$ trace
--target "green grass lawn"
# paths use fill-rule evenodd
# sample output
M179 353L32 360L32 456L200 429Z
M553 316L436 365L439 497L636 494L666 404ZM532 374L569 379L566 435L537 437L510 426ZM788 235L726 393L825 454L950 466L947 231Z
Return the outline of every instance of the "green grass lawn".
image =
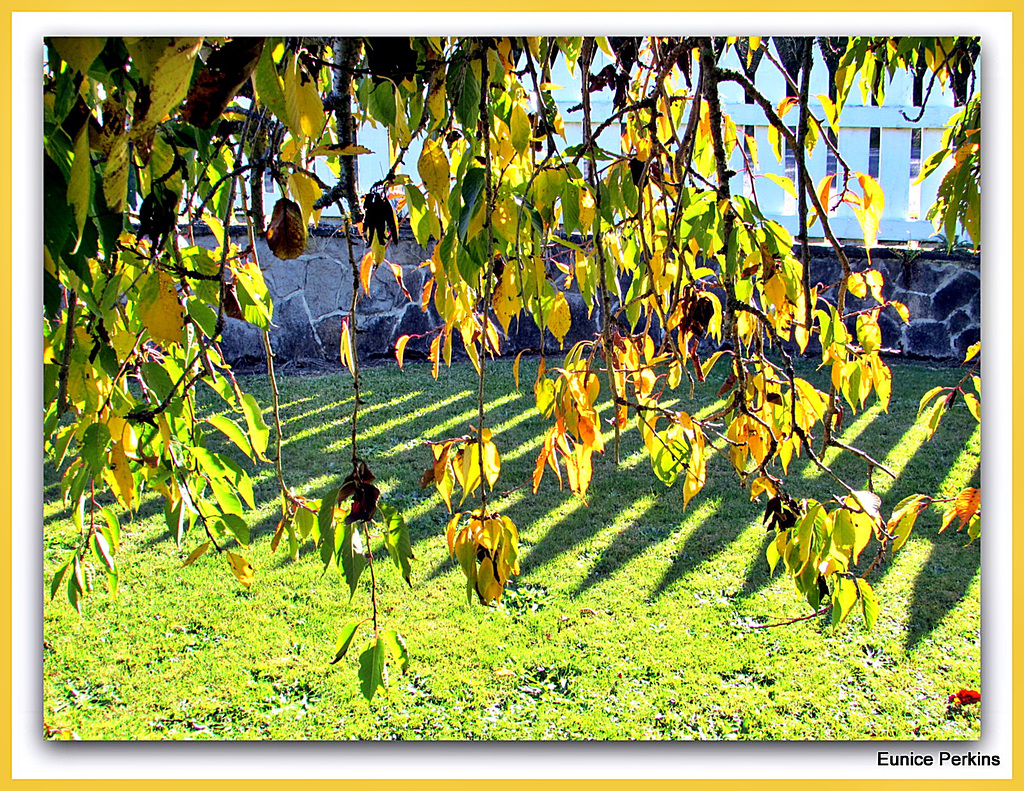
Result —
M150 498L132 523L122 520L119 596L113 601L99 585L78 616L62 596L44 605L44 722L85 739L646 739L746 740L979 739L978 706L952 711L945 699L960 688L980 689L980 546L951 530L939 535L939 507L923 512L907 545L870 577L883 603L878 623L867 633L859 616L836 628L825 617L767 629L748 629L811 612L784 577L769 578L760 504L751 502L721 454L709 461L708 486L683 510L681 484L667 490L654 476L634 425L624 433L620 467L608 455L597 459L587 507L547 475L535 497L527 486L547 423L535 412L532 391L536 360L522 360L523 390L516 393L508 361L487 364L488 419L503 460L494 506L513 517L521 533L522 571L497 609L466 604L463 574L448 557L443 533L448 513L434 491L417 485L431 455L422 441L459 436L475 422L476 374L467 364L455 365L434 382L423 364L372 367L364 370L365 401L358 427L360 451L378 477L385 501L403 510L414 542L413 589L407 587L383 551L376 569L382 625L405 634L412 660L407 674L391 673L389 688L368 703L359 693L357 649L332 667L336 632L347 619L370 612L368 574L353 598L333 567L325 575L317 553L304 552L296 563L269 547L280 509L271 465L252 470L259 510L251 514L252 544L243 551L256 567L256 582L248 592L240 587L222 557L210 552L185 569L181 562L205 537L194 531L179 550L167 536L160 505ZM886 513L908 493L950 493L979 479L980 430L961 402L949 413L931 443L914 419L923 392L959 380L957 371L902 363L897 367L890 413L872 407L844 421L844 437L895 469L897 481L874 477ZM316 499L350 472L351 378L343 374L281 379L285 476L298 491ZM52 470L44 474L44 589L77 538ZM831 497L828 480L798 461L790 471L811 498ZM694 413L712 406L720 382L710 383L678 406ZM837 459L836 468L864 484L864 463ZM265 406L271 403L265 377L243 380Z

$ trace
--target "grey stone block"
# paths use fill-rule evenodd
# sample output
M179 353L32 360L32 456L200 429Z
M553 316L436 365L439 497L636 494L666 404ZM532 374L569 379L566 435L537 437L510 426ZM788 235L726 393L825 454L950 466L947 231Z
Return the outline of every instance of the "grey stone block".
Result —
M947 359L951 356L952 348L947 330L944 324L938 321L927 319L914 321L905 331L906 346L905 350L908 355L919 357L937 359Z
M922 293L933 294L943 283L949 275L949 269L947 265L933 263L918 259L907 264L910 273L910 277L905 287L909 290Z
M393 354L392 335L396 316L389 315L362 318L357 322L358 330L356 337L357 349L361 359L366 359L384 357Z
M351 290L352 274L347 262L337 259L318 257L307 263L304 290L307 305L314 320L341 310L347 310L351 299Z
M248 365L265 362L265 353L261 330L252 324L238 319L226 318L222 336L221 349L226 358L226 362L233 366L242 365Z
M341 330L343 318L339 313L319 320L315 323L316 333L319 338L325 359L335 362L340 361L340 346Z
M274 317L275 328L271 332L272 347L275 355L287 360L299 358L321 358L325 356L313 333L305 303L302 295L298 295L275 306Z
M878 317L878 323L881 333L883 347L891 349L900 349L902 342L903 324L902 320L895 316L889 313L896 313L890 309L881 311Z
M980 286L980 278L973 272L962 270L935 292L933 299L933 308L936 313L936 318L943 318L950 315L956 309L970 304L979 300Z
M956 338L954 342L954 346L958 360L963 360L969 347L981 340L981 330L980 326L974 325L963 330Z
M967 327L975 323L966 310L961 309L956 311L950 316L946 322L948 331L951 337L955 337Z

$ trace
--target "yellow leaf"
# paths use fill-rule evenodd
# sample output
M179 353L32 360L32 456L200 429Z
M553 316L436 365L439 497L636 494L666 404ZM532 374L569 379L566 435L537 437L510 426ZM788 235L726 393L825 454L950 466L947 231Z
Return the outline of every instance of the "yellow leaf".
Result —
M563 292L558 292L555 297L554 304L548 319L548 328L560 343L560 347L564 349L564 339L571 326L571 311L567 300Z
M111 416L108 421L108 429L112 439L115 442L120 442L127 457L132 458L137 458L137 436L132 425L119 416Z
M300 125L304 135L311 138L319 137L326 123L323 105L314 80L309 80L303 83L300 77L297 95Z
M300 147L304 142L303 116L299 96L301 89L301 77L299 72L297 56L292 55L284 71L283 80L284 94L287 113L287 118L282 119Z
M127 510L132 510L133 506L135 490L135 483L122 442L115 442L109 452L109 470L105 472L105 477L109 474L108 481L112 483L112 487L119 500Z
M154 62L149 82L149 102L144 116L136 120L132 127L132 137L137 140L152 129L183 100L190 85L194 64L202 43L202 38L192 37L188 38L172 38Z
M435 121L442 121L445 117L446 95L446 88L443 81L438 84L431 87L428 105L431 116Z
M500 457L496 445L492 442L486 440L483 444L483 459L484 471L489 487L493 487L499 475L500 469Z
M522 105L517 103L513 108L510 117L510 131L511 143L514 149L521 155L525 153L530 143L532 132L531 125L527 114Z
M864 238L865 247L869 248L875 245L878 231L884 208L884 194L878 182L870 176L865 174L858 174L858 179L864 192L860 207L853 204L852 208L862 227Z
M859 298L864 298L867 293L867 285L862 273L855 272L850 274L847 280L847 288L852 295Z
M971 345L968 349L964 358L964 362L968 362L976 356L980 350L980 341Z
M112 139L103 172L102 188L106 204L114 213L122 211L127 189L129 169L129 140L127 135L120 135Z
M524 350L519 352L516 357L513 366L513 374L517 391L519 390L519 368L521 359L526 350Z
M521 308L521 301L519 293L514 282L514 268L511 264L505 266L502 277L494 294L492 300L494 311L506 334L508 334L511 318L519 313Z
M190 565L207 551L211 545L209 541L208 541L201 544L193 550L183 564L183 567Z
M154 341L161 345L180 344L184 320L184 313L177 294L173 277L167 272L159 271L154 282L152 274L143 295L140 299L140 314L143 322Z
M310 223L314 204L321 192L316 182L309 176L304 173L293 172L288 175L288 185L289 191L300 209L302 217L302 225L307 228Z
M590 229L596 216L596 205L593 197L589 190L585 187L580 189L579 202L579 223L582 230Z
M895 309L897 313L903 321L905 323L909 323L910 317L909 310L904 303L896 301L889 301L887 304Z
M960 492L945 513L942 527L939 532L944 531L955 518L959 519L960 524L958 529L962 529L977 512L980 505L980 490L972 487L967 487Z
M373 272L374 258L373 251L369 250L364 256L360 265L360 280L365 293L368 295L370 294L370 282Z
M407 335L403 335L397 340L395 352L397 361L401 370L404 370L404 354L406 346L411 336Z
M340 341L340 363L353 372L351 343L347 320L343 320Z
M50 40L60 56L73 68L80 72L86 73L105 46L106 39L101 37L54 37Z
M255 574L254 569L250 562L240 555L229 551L225 552L232 571L242 586L248 589L253 583Z
M76 236L80 242L91 200L92 168L90 156L88 129L88 122L82 128L75 141L74 148L74 156L68 181L67 194L67 199L72 208L76 226Z
M429 195L438 201L446 201L449 193L450 164L439 140L433 139L425 141L418 163L418 170Z

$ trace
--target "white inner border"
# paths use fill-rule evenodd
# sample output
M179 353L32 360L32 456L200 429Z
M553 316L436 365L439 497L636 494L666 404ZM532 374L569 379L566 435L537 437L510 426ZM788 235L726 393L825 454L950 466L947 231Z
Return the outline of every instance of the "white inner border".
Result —
M13 415L10 549L13 557L12 598L12 778L474 778L478 777L559 778L1012 778L1012 429L1012 157L1012 15L1008 13L705 13L681 14L345 13L22 13L12 13L12 196L13 216L12 307ZM46 35L196 35L249 34L298 35L310 32L347 35L593 34L756 34L981 35L985 105L984 227L983 306L986 360L999 362L985 366L983 596L983 737L980 742L852 743L556 743L299 744L195 743L158 744L45 742L41 734L41 531L24 540L41 521L40 335L35 329L40 316L41 141L41 39ZM984 768L938 766L940 752L999 754L1001 766ZM878 767L877 751L935 755L934 767Z

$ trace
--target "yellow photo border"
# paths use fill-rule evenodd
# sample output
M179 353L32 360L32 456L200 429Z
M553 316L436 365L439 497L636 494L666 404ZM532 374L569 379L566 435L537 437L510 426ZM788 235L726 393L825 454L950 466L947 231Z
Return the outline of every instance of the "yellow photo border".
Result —
M24 635L12 634L14 608L42 606L14 599L11 584L15 555L8 551L2 566L11 600L0 611L0 631L3 635L0 735L0 785L20 789L67 789L75 791L134 789L142 782L155 789L186 788L246 789L337 789L342 781L352 791L398 788L420 791L530 791L550 788L562 791L618 791L639 784L648 791L680 788L682 784L717 791L746 791L754 782L760 787L784 789L863 789L865 785L927 790L963 788L980 784L1009 788L1014 780L970 780L951 777L945 780L847 779L824 776L814 780L683 779L564 779L554 780L516 779L517 775L530 774L531 751L550 756L560 748L558 744L498 745L490 748L502 754L484 778L408 780L385 779L396 757L415 763L417 754L424 755L423 746L370 744L338 754L336 778L344 778L351 765L366 762L384 779L322 780L236 779L158 779L136 780L86 779L13 779L12 734L22 728L41 732L40 720L16 721L12 705L12 685L34 683L36 679L15 679L11 650ZM37 420L12 413L12 388L40 390L37 370L18 370L13 366L15 335L16 302L26 298L11 289L14 269L12 235L37 233L37 229L14 228L12 163L14 158L13 72L11 50L14 13L25 12L114 12L125 15L124 28L145 22L146 12L231 12L280 12L283 4L252 0L232 5L195 0L143 4L135 0L99 0L82 4L57 1L35 3L4 1L3 31L8 57L1 59L0 100L9 122L0 122L0 165L0 263L4 286L0 293L5 321L2 333L7 362L0 369L2 456L2 499L9 513L17 493L12 488L14 464L34 463L40 456L37 447L17 447L16 421ZM564 12L584 14L590 23L595 13L628 11L634 13L701 12L710 9L666 0L640 0L627 4L620 0L526 0L498 5L472 0L392 0L387 9L396 14L427 11L466 13L493 11L533 13ZM726 0L714 4L714 12L835 12L840 21L844 13L891 12L933 13L938 12L1004 12L1014 16L1018 2L983 0L971 3L954 0L840 2L830 5L812 0L762 3L751 0ZM995 67L1011 70L1013 104L1012 124L1024 128L1024 61L1020 31L1014 30L1011 64L985 62L987 80ZM1024 391L1020 350L1024 345L1024 322L1013 321L1006 346L1013 351L1006 360L989 359L988 373L1017 364L1012 377L1003 373L999 382L1015 393ZM211 752L244 769L246 749L240 750L222 743L198 745L158 745L187 763L192 748L208 757ZM113 764L137 747L129 743L54 743L54 760L59 762L61 752L99 750ZM288 4L288 12L368 12L367 4L348 1L317 4L299 1ZM742 744L718 748L723 776L742 762L757 761L757 750ZM1018 516L1024 525L1024 501L1012 505L1012 525L994 524L986 529L988 542L1009 541ZM1005 625L1005 608L1012 608L1013 601L985 601L987 617L999 619L998 628L1020 626L1019 609ZM282 765L301 765L309 750L280 744L265 747L280 756ZM473 744L446 743L433 746L456 767L461 757L475 752ZM1012 276L1024 255L1013 249L1012 261L989 262L987 277ZM1006 691L984 686L988 700L1012 694L1012 712L1020 710L1023 692L1019 684ZM986 410L987 426L1001 432L1010 416L993 412L991 395ZM1019 157L1012 165L1012 184L1024 183L1024 168ZM635 778L644 776L644 750L637 749ZM1024 438L1019 418L1011 436L1013 445ZM1012 764L1021 736L1014 733L1012 755L1003 758ZM14 531L32 528L7 522L7 540ZM1013 564L1022 559L1022 541L1013 548ZM984 326L992 332L1006 331L1006 327L986 321ZM811 744L806 751L838 749L831 745ZM998 150L999 168L1013 154ZM991 213L986 213L985 232L992 231ZM1012 591L1011 581L1001 580L1001 590ZM986 464L1011 462L986 456ZM585 757L587 750L573 749L574 758ZM587 745L590 751L607 750L607 746ZM32 267L35 261L20 261L17 266ZM28 186L27 193L38 198L38 190ZM965 743L963 748L977 750L977 743ZM1013 490L1021 476L1012 475ZM1019 400L1011 395L1010 411ZM986 191L986 207L993 205Z

